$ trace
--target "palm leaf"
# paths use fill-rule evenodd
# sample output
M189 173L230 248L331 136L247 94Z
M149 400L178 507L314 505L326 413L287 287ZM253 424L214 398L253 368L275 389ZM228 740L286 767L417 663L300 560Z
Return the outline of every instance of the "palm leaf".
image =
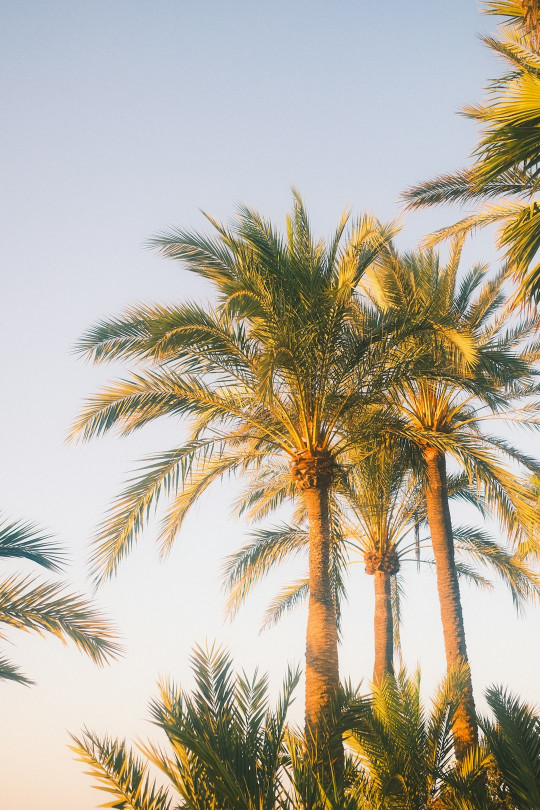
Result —
M148 765L129 751L125 742L107 736L101 739L91 732L84 729L80 738L72 735L74 745L70 746L78 761L82 762L91 769L86 772L96 780L96 788L109 794L113 798L99 806L122 810L172 810L171 800L166 789L159 787L149 778Z
M50 541L50 536L42 534L34 524L21 522L10 523L5 520L0 523L0 557L8 558L27 559L49 570L60 571L65 563L65 555L61 548Z
M0 582L0 622L14 628L35 632L42 635L46 632L53 634L65 643L69 639L96 663L102 665L120 655L120 647L114 639L115 635L111 626L103 617L101 613L82 597L68 592L64 587L51 583L38 583L34 578L13 576Z

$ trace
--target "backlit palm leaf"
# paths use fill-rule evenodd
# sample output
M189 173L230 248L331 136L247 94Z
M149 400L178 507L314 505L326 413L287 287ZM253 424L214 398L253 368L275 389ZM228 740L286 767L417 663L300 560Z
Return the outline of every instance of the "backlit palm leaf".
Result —
M65 643L69 639L96 663L102 665L108 661L117 657L120 651L112 629L101 613L80 596L69 593L66 588L54 583L41 583L30 577L13 576L0 581L0 623L17 629L35 632L41 635L46 632L55 635Z
M167 790L158 786L150 779L147 762L136 756L128 749L125 742L108 737L101 739L88 730L83 730L80 737L72 736L74 744L70 747L74 752L77 760L91 768L86 772L96 780L95 788L111 795L111 800L99 805L100 807L113 808L120 810L172 810L173 806Z
M50 570L59 571L63 567L65 560L65 555L61 548L52 542L49 535L42 534L35 525L21 521L13 523L4 520L0 525L0 558L7 558L26 559Z

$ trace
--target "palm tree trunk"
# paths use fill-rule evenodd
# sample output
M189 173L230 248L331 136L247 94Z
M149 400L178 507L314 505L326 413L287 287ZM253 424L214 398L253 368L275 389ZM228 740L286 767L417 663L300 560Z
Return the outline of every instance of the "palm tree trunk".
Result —
M455 561L452 529L448 498L445 455L436 448L427 448L424 453L427 466L428 484L426 491L426 504L432 544L435 560L438 590L447 666L448 670L461 665L468 665L468 659L458 580ZM478 735L471 677L468 671L466 687L456 712L453 723L453 730L456 758L461 762L470 747L478 742Z
M338 639L335 608L329 575L330 537L328 486L324 482L318 486L305 487L303 493L309 524L309 602L306 641L306 689L305 698L306 728L309 737L328 744L334 773L338 776L344 769L344 756L341 735L332 733L332 712L339 689Z
M373 575L374 581L375 604L374 617L375 659L373 677L373 683L377 686L381 685L386 675L394 675L393 658L393 620L391 598L391 574L382 570L376 570Z

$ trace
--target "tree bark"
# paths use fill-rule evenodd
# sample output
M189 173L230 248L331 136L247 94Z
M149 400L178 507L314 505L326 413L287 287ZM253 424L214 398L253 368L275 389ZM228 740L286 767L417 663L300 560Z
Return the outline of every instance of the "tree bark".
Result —
M375 657L373 676L373 683L377 686L381 685L386 675L394 675L393 658L393 620L391 598L391 574L382 570L378 570L373 573L375 598L374 621Z
M440 607L447 666L448 670L460 665L468 665L468 661L458 579L455 564L453 537L448 498L445 455L436 448L427 448L424 453L427 468L428 484L426 490L426 504L432 544L435 560ZM470 671L468 671L466 686L455 715L453 723L454 746L457 760L462 761L470 747L478 742L478 732Z
M341 775L344 765L344 754L341 734L333 733L331 711L339 691L338 639L335 608L329 575L330 535L328 488L324 483L316 487L305 487L303 493L309 524L309 600L306 642L306 688L305 697L306 729L308 736L328 745L334 774Z

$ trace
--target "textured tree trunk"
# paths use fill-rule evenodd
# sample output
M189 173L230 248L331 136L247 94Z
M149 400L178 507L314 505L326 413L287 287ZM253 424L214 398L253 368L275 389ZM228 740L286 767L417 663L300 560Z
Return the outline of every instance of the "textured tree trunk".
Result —
M380 686L386 675L394 675L393 658L393 620L391 598L391 574L382 570L378 570L373 573L375 599L374 622L375 656L373 682L376 686Z
M335 608L329 575L330 533L328 494L328 486L324 484L314 487L306 487L303 492L309 525L309 603L306 642L306 689L305 698L306 728L308 735L329 746L334 775L341 775L344 765L344 755L341 735L333 733L330 711L339 691L338 639Z
M426 491L426 504L432 544L435 559L438 591L447 665L448 670L456 666L464 664L468 665L468 661L458 579L455 564L452 528L448 500L445 454L435 448L427 448L424 453L428 476L428 485ZM470 671L465 689L453 722L453 733L456 757L459 762L463 760L469 748L478 741L478 734Z

